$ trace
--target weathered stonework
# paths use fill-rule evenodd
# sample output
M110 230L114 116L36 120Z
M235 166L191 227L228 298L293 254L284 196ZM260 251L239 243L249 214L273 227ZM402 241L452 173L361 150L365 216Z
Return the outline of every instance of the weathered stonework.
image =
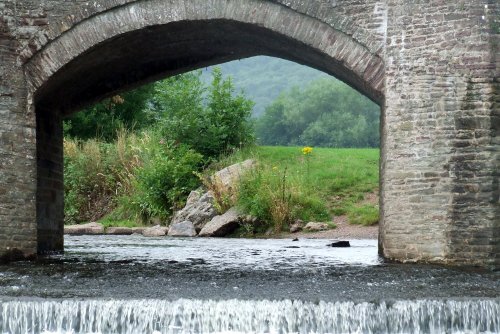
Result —
M495 2L485 0L452 2L443 0L404 1L297 0L0 0L0 254L32 254L63 249L62 117L93 101L138 84L198 67L260 54L282 57L315 67L340 78L382 106L381 198L380 252L393 260L467 264L498 268L500 263L499 154L499 119L498 44L499 10Z

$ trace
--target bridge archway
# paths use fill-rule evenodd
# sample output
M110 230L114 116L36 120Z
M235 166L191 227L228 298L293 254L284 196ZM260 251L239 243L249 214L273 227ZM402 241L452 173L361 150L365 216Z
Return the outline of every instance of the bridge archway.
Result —
M339 78L380 104L383 100L384 64L381 56L346 33L316 19L271 2L259 2L259 12L255 11L256 4L251 1L240 3L236 6L221 0L218 4L203 11L200 5L194 16L185 6L195 4L200 1L181 1L165 6L163 1L142 1L104 11L83 21L50 42L26 62L25 69L30 90L34 98L37 127L37 232L38 253L63 249L63 213L64 203L62 141L62 118L88 104L127 88L157 79L197 68L256 55L267 55L287 59L316 68Z
M498 47L495 25L500 7L488 0L425 6L407 1L291 0L148 0L52 1L24 0L3 2L0 11L0 259L11 254L32 255L38 251L62 249L62 140L61 117L93 101L138 84L198 67L257 54L282 57L320 69L345 81L382 106L381 135L381 220L379 242L384 256L401 261L468 264L498 268L500 264L498 146Z

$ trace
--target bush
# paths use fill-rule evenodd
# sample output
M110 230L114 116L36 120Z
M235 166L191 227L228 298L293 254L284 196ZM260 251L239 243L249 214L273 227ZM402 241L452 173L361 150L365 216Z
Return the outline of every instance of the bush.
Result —
M135 172L135 190L134 195L130 196L129 207L140 217L143 222L147 222L153 217L158 217L165 218L171 215L174 210L181 207L190 191L199 187L200 181L196 174L202 164L202 155L196 152L185 145L178 145L173 142L161 139L157 136L153 136L148 142L147 149L147 153L143 158L143 164Z
M114 206L113 197L116 191L117 182L119 178L113 171L119 169L112 166L114 162L106 157L111 156L110 152L114 149L112 145L103 144L95 140L90 140L86 142L82 142L66 139L64 143L65 212L65 222L70 223L99 219L105 214Z
M240 94L236 95L230 79L224 79L220 70L214 69L212 85L205 87L200 80L200 72L193 72L170 78L159 82L104 101L69 119L65 124L65 133L80 138L94 138L97 126L101 139L111 141L107 143L94 139L83 141L66 139L64 156L65 190L65 223L73 223L99 219L107 215L107 222L111 219L120 221L133 219L147 223L154 217L165 219L177 208L181 206L190 191L198 187L201 183L196 174L201 168L225 153L254 141L250 118L253 103ZM141 134L130 134L134 124L139 128L151 125L153 118L155 125ZM126 130L116 130L122 125Z
M277 167L261 166L260 168L248 174L242 181L240 185L238 201L238 206L247 213L256 217L261 221L267 223L263 225L264 229L271 227L278 233L290 224L297 219L308 221L325 221L329 220L329 214L324 202L315 194L311 192L306 179L296 175L289 175L286 168L280 171Z
M207 163L216 159L220 156L233 150L250 144L254 142L254 137L250 119L253 102L245 98L242 94L236 95L232 84L231 79L224 79L220 70L216 67L212 73L213 77L212 83L208 88L203 86L200 78L201 72L192 72L167 79L157 84L153 108L160 118L159 129L164 138L187 145L204 156Z
M65 223L75 223L100 219L106 215L115 220L126 220L133 219L147 222L153 217L166 217L171 214L172 210L180 205L190 191L198 186L200 181L193 172L200 169L202 156L183 145L179 145L159 139L157 134L150 132L144 133L138 136L121 130L115 143L108 144L93 140L82 142L66 139L64 143L65 179Z

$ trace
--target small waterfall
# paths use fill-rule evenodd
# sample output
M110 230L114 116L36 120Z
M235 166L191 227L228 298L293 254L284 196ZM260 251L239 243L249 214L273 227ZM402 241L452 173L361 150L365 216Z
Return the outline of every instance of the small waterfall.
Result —
M38 300L0 302L0 333L182 333L219 333L223 332L254 333L500 333L500 299L468 300L421 300L372 303L364 302L325 302L313 303L286 300L280 301L254 301L232 300L220 301L184 300L175 301L153 300Z

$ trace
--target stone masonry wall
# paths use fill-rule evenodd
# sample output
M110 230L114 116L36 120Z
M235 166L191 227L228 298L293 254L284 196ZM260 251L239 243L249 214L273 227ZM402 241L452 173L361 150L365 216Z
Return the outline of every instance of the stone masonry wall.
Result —
M33 110L27 105L27 90L23 72L17 62L20 43L15 18L15 5L11 2L0 2L0 146L0 261L6 257L18 257L19 253L32 254L36 247L37 238L36 229L35 202L36 181L35 166L35 116Z
M499 164L498 125L498 105L493 104L498 98L497 70L495 60L494 33L494 20L498 20L498 11L490 1L421 1L414 3L394 0L388 2L389 12L386 63L386 102L384 108L382 166L382 197L383 205L381 232L381 243L383 254L390 258L489 265L498 267L499 246L498 177Z
M64 216L64 195L63 172L63 138L61 113L56 110L37 110L37 195L36 200L38 241L37 250L39 254L44 253L63 250Z

